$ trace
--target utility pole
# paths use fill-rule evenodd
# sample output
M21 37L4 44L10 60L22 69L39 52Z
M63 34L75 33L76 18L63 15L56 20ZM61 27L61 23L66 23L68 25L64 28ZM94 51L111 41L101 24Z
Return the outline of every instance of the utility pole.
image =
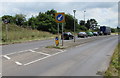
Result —
M73 10L74 14L74 43L75 41L75 14L76 10Z

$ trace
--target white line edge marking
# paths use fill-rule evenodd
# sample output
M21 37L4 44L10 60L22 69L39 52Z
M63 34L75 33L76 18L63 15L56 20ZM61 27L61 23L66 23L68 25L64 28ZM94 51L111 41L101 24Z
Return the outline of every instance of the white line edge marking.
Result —
M17 65L21 65L23 64L17 61L15 62Z
M12 59L6 55L2 56L9 60Z
M29 50L30 49L26 50L15 52L7 54L4 55L10 55L18 53L20 53L24 52L29 51ZM39 48L35 48L33 50L37 49Z
M49 57L54 56L61 53L65 52L67 50L64 50L64 51L53 54L54 55L44 57L37 60L35 60L31 62L24 64L24 66L25 66L29 65L38 61L40 61Z
M51 56L50 54L45 53L41 52L37 52L33 50L29 50L29 51L42 54L44 55Z
M20 53L28 51L29 50L25 50L23 51L15 52L7 54L5 55L10 55L18 53Z

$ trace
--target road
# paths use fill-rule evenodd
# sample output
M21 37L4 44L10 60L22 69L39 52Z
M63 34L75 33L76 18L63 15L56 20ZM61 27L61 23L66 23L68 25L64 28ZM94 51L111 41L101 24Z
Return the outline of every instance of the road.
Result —
M16 44L3 46L3 51L2 64L3 68L2 73L3 76L94 76L101 75L96 73L101 72L102 72L106 70L109 64L110 59L118 42L118 36L110 36L112 37L108 37L97 40L90 42L74 47L63 50L53 49L47 49L43 48L44 46L49 45L53 43L52 40L40 41L35 42L27 43Z

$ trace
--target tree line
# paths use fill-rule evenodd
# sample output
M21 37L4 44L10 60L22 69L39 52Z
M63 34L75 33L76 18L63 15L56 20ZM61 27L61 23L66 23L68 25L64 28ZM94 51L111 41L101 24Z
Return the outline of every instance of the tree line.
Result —
M55 21L55 13L57 13L57 11L53 9L49 10L43 13L44 12L38 12L40 13L36 16L33 16L27 20L26 17L26 15L22 14L17 14L14 16L6 15L2 16L2 20L3 22L7 19L10 24L16 24L18 26L22 26L20 27L35 29L45 31L50 32L54 34L58 33L57 32L57 23ZM84 20L77 21L79 20L75 18L75 21L76 31L87 31L89 30L98 31L98 22L94 19L89 19L85 22ZM64 27L64 31L73 31L74 27L74 19L73 15L69 14L65 14L65 20ZM62 24L60 22L59 26L60 24L60 31L61 33L61 28Z

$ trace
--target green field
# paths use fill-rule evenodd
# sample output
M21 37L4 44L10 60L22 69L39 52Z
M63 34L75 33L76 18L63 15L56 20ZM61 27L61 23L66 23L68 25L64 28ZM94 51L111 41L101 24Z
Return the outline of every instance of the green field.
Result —
M8 30L8 34L6 30L6 25L5 24L1 24L2 30L0 33L2 33L0 36L1 37L2 37L0 44L9 44L19 42L24 42L34 40L38 40L52 38L56 35L50 34L52 33L42 31L34 30L33 30L29 28L25 28L12 24L7 24Z
M120 78L120 63L119 65L120 61L119 63L120 57L120 43L119 43L114 51L114 53L111 60L109 67L105 73L105 76L109 76L107 77L114 76L119 76L119 78Z

